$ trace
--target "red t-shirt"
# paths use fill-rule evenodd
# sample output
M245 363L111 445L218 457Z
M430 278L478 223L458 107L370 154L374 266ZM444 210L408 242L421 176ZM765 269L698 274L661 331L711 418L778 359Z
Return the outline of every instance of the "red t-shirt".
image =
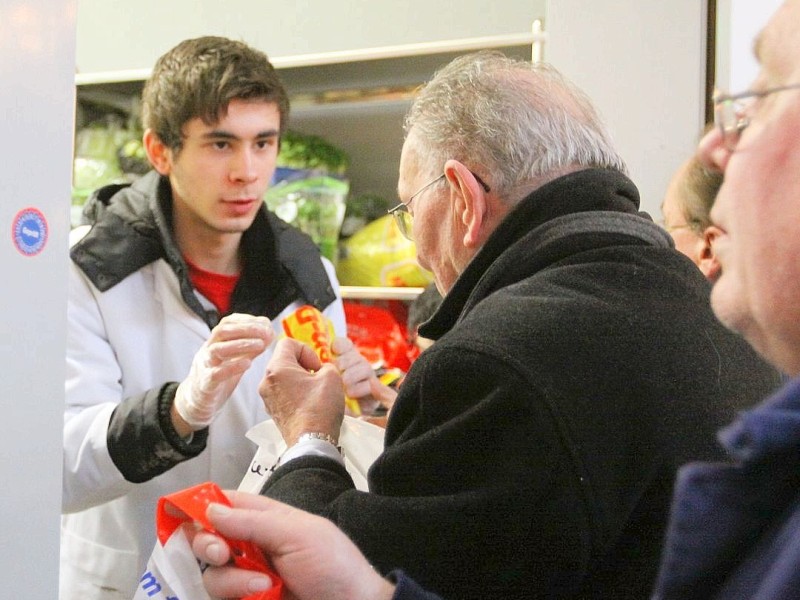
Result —
M239 274L233 275L228 275L207 271L197 266L184 257L185 262L189 268L189 276L193 286L209 300L213 303L221 315L227 314L230 308L230 304L232 295L240 276Z

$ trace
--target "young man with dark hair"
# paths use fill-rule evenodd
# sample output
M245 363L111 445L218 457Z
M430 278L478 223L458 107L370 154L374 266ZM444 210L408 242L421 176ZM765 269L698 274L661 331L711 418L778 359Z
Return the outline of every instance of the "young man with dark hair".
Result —
M290 105L287 94L267 56L243 43L218 37L203 37L182 42L158 60L142 94L144 145L153 170L130 186L109 186L96 191L85 210L91 225L76 229L71 250L64 451L61 600L130 599L155 541L154 512L159 496L209 479L236 488L256 449L244 436L248 429L268 417L257 389L282 319L301 305L312 304L332 320L338 336L345 336L344 313L333 268L308 237L267 212L262 198L274 172L281 134L286 125Z

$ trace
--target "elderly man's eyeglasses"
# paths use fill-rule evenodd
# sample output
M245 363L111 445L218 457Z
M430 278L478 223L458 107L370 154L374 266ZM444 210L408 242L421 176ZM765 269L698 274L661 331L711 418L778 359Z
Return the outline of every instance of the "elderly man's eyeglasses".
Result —
M402 235L413 242L413 217L409 210L409 206L413 200L429 188L440 181L445 179L445 174L443 173L424 185L411 195L406 203L401 202L396 206L388 210L389 214L393 215L396 223ZM487 194L491 191L489 186L474 172L470 171Z
M715 122L721 131L723 143L729 151L734 151L743 132L751 122L753 105L757 100L781 91L796 89L800 89L800 84L793 84L757 91L747 91L735 94L723 93L719 91L714 93L715 117Z

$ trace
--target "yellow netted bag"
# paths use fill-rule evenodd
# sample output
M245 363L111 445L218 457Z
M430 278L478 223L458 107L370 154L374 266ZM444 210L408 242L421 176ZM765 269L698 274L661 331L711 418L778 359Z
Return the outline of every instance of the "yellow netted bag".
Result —
M341 244L337 270L337 275L342 285L361 286L422 287L433 281L431 273L421 268L416 261L415 245L401 234L391 215L387 215L369 223Z

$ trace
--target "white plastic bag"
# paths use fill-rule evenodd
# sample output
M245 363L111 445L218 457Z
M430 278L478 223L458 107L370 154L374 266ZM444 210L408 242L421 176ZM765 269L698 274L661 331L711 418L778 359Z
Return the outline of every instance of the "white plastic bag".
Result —
M179 527L168 539L164 545L157 541L150 557L145 571L141 578L133 600L210 600L210 596L206 593L202 580L202 574L183 530Z
M345 466L359 491L368 491L367 480L367 470L383 450L385 430L377 425L345 415L340 432L339 442L344 454ZM259 446L252 461L237 490L259 494L270 473L270 469L286 449L286 445L276 425L271 418L251 428L247 433L247 437Z

